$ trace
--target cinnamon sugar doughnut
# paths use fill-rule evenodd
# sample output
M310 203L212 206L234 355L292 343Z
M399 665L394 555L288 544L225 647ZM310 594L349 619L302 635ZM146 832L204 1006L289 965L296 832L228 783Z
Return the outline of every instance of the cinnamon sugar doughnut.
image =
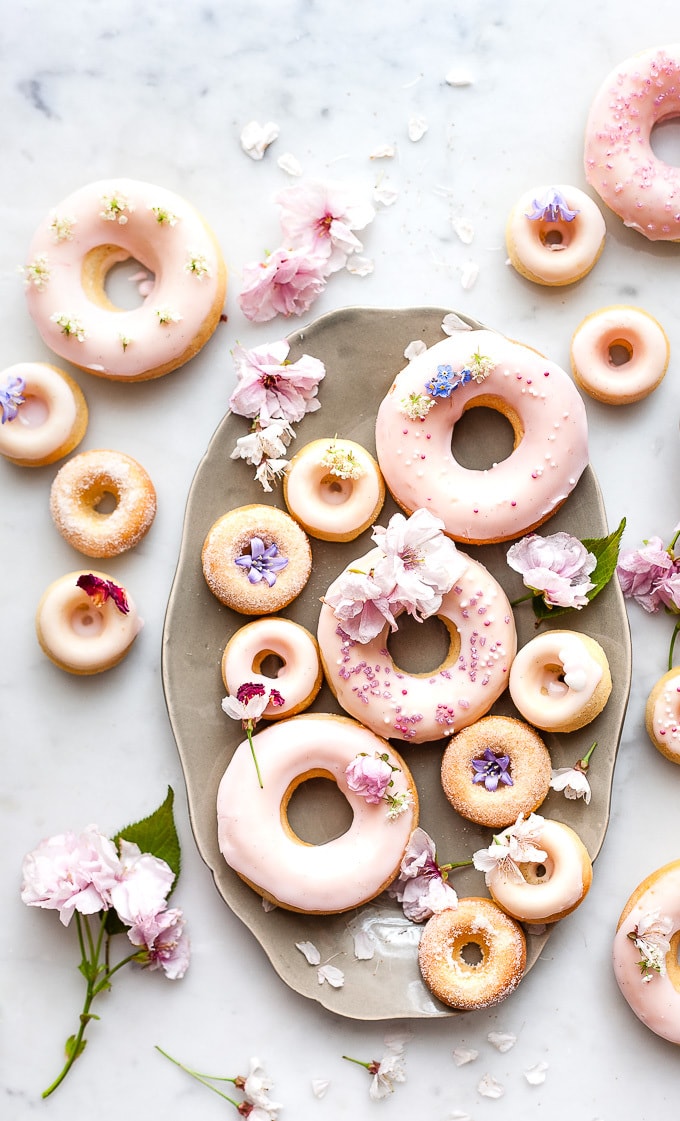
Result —
M270 702L262 715L267 719L278 719L293 716L309 706L319 692L322 680L322 674L318 648L315 638L301 625L282 617L257 619L236 631L225 647L221 664L223 681L229 693L235 694L241 684L254 676L262 676L262 666L268 657L273 656L281 661L281 666L273 680L278 691L283 698L283 704L275 705Z
M456 811L467 819L481 825L498 828L512 824L520 814L529 814L543 802L549 791L552 769L550 755L543 741L535 730L521 721L511 717L492 715L486 716L454 735L445 750L442 762L441 775L444 793Z
M5 369L0 375L0 394L4 386L19 382L22 401L16 409L16 416L0 424L0 454L19 466L44 466L66 456L81 442L87 428L88 410L85 398L80 387L68 373L50 364L41 362L21 362Z
M306 534L288 514L274 507L261 504L251 504L231 510L216 521L209 530L202 549L202 562L205 579L212 593L225 605L242 614L263 615L281 610L301 593L311 574L312 553Z
M352 541L372 524L382 508L385 496L385 486L377 463L362 446L351 440L332 438L312 441L293 456L283 480L284 498L291 514L311 536L328 541Z
M56 528L68 543L85 555L100 558L115 556L137 545L148 531L156 515L156 492L148 473L135 459L121 452L99 449L79 453L61 467L52 484L50 495L50 511ZM98 508L109 500L115 503L113 510L105 513Z
M36 613L35 622L37 638L45 654L60 668L75 675L90 675L104 671L116 665L127 653L143 624L131 595L104 572L86 570L70 572L52 583L41 597Z
M426 985L440 1001L460 1011L471 1011L492 1006L500 1002L514 990L522 979L526 962L526 941L521 926L488 898L460 898L456 908L445 910L432 916L424 926L418 951L421 974ZM476 946L481 953L481 960L473 965L465 959L464 952L468 946Z

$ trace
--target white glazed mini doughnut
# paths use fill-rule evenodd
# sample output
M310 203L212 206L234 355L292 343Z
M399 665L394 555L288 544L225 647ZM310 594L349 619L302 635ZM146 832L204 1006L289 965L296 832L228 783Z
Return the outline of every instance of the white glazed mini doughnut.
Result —
M182 365L196 354L216 329L223 308L226 286L226 269L214 235L198 212L175 193L147 183L124 178L94 182L70 194L42 221L33 238L24 272L28 309L45 343L57 354L93 374L117 380L132 381L158 377ZM128 311L114 306L105 291L105 279L112 266L131 258L139 262L152 274L150 289L141 306Z
M382 508L385 495L385 488L379 468L372 456L360 445L352 441L335 438L317 440L308 444L293 456L284 478L284 497L290 512L309 534L317 538L333 541L352 541L372 524Z
M15 386L21 402L9 411L15 415L7 417L3 409L3 422L0 428L0 454L20 466L41 466L49 464L69 454L82 440L88 424L88 409L82 390L70 375L54 366L40 362L21 362L5 369L0 375L0 408L8 386Z
M260 789L248 741L243 741L236 750L220 782L217 798L218 845L228 865L261 895L290 910L307 913L337 913L350 910L375 897L395 879L418 816L416 790L406 765L387 743L351 719L324 714L305 714L276 723L252 737L263 783ZM347 832L318 846L303 842L292 831L286 814L291 796L301 783L317 776L333 780L352 808L353 820ZM350 788L345 769L361 754L386 754L393 769L391 795L404 797L408 805L391 820L386 802L371 803Z
M424 926L419 945L419 965L424 982L437 998L447 1005L462 1011L471 1011L495 1005L511 993L522 979L526 962L526 942L522 927L488 898L460 898L456 908L444 910L432 916ZM480 962L469 963L462 952L473 944L481 954Z
M592 103L586 126L584 162L586 179L607 206L629 226L651 240L680 240L680 169L662 161L654 154L650 142L651 130L657 123L680 113L680 43L647 50L619 64L604 80Z
M501 908L517 920L533 924L552 923L572 912L584 900L592 881L592 865L587 850L574 830L560 822L539 818L542 825L536 843L545 854L541 860L532 860L516 865L522 877L521 881L509 874L502 863L486 874L486 881L492 897ZM503 832L498 837L503 843Z
M126 654L142 626L136 607L128 592L103 573L82 570L69 573L51 584L42 597L37 609L35 623L38 640L44 652L60 668L77 675L91 675L108 669L117 664Z
M634 1013L652 1032L673 1043L680 1044L680 967L678 963L678 949L680 945L680 861L674 861L655 871L640 884L628 901L619 920L613 946L613 969L620 990Z
M638 401L653 391L662 381L669 363L670 347L666 333L656 319L641 309L621 305L604 308L586 317L574 333L571 345L571 362L574 378L579 387L595 399L608 404L626 404ZM622 361L616 361L617 352Z
M653 744L666 758L675 763L680 763L680 668L674 668L666 673L655 685L648 698L645 711L645 719L646 729Z
M584 403L569 374L531 349L491 331L456 332L413 359L398 375L378 411L376 431L377 457L385 480L396 502L409 513L422 506L444 522L446 532L457 541L481 544L512 539L542 523L567 499L588 464L587 423ZM478 406L488 407L507 416L515 434L515 448L507 458L485 470L469 470L455 460L451 445L453 431L465 410Z
M612 684L608 661L602 647L591 637L575 631L551 630L535 637L518 651L510 671L509 687L512 700L523 717L537 728L553 732L568 732L583 727L594 719L603 709L611 692Z
M97 558L115 556L135 546L149 530L156 514L156 492L148 473L137 461L124 453L108 450L88 450L73 457L60 468L52 484L50 495L50 510L55 526L64 539L82 554ZM107 502L113 502L114 506L109 512L105 509Z
M459 552L466 567L449 592L444 595L437 616L448 629L450 642L448 654L440 666L423 674L409 673L397 667L387 648L388 622L377 636L364 644L352 639L342 630L330 605L322 604L317 633L325 676L341 707L379 735L420 743L445 737L481 718L506 688L510 666L516 650L516 633L513 612L502 588L482 564ZM369 571L380 554L377 549L347 566L353 570Z
M511 264L522 275L533 282L549 286L567 285L579 280L591 270L603 250L606 231L604 219L596 203L582 191L572 186L559 185L555 187L539 186L524 193L512 209L506 228L506 243Z
M263 676L263 663L272 655L282 663L272 681L285 702L281 705L269 704L263 714L265 718L278 719L291 716L308 707L319 691L323 678L316 639L302 626L281 616L255 620L236 631L227 644L222 657L222 677L229 694L235 694L242 683L256 676Z

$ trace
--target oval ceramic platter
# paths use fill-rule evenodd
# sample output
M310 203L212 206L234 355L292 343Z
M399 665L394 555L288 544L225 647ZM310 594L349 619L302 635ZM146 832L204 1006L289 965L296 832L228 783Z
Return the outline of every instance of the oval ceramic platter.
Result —
M385 894L351 913L311 917L277 908L265 911L261 898L226 865L218 849L215 806L218 783L243 734L239 725L222 712L221 657L228 638L249 619L222 606L208 590L201 568L201 547L213 521L234 507L257 501L285 508L281 488L265 494L246 461L229 459L237 438L247 433L249 421L230 413L221 421L199 466L189 494L181 548L164 627L162 668L167 707L185 775L192 826L200 854L211 870L220 895L260 943L278 974L291 988L342 1015L364 1020L447 1016L456 1014L433 998L421 980L416 958L420 928L405 920L400 906ZM323 361L327 373L318 390L321 408L296 425L295 449L316 438L337 435L355 440L374 453L374 422L379 403L406 362L403 351L415 339L429 346L443 338L442 321L449 309L425 307L408 309L345 308L329 314L289 336L291 362L307 352ZM555 766L572 765L597 740L589 774L594 795L589 806L551 791L540 812L568 823L579 832L594 859L600 849L607 826L615 760L629 693L631 665L628 620L618 582L613 579L588 607L555 623L587 632L604 646L611 666L614 689L604 710L592 725L567 735L544 735ZM410 767L419 789L422 827L434 838L440 863L463 860L491 841L490 831L462 820L443 795L439 774L444 741L422 745L395 744ZM319 844L347 829L349 808L335 786L323 779L303 784L290 804L290 823L305 841ZM371 548L370 530L353 542L338 545L312 539L313 573L304 593L283 613L316 633L320 597L345 565ZM511 452L511 438L504 417L479 407L467 413L456 429L455 455L469 467L481 469ZM609 528L595 475L588 467L571 496L541 531L567 530L580 538L604 536ZM417 641L390 648L398 663L412 671L432 669L443 654L437 619L418 625ZM527 590L505 561L508 544L464 549L489 569L513 600ZM322 963L330 962L345 972L342 988L319 983L316 971L295 945L310 941L318 948ZM459 896L487 894L482 874L468 867L452 874ZM534 634L534 615L528 603L515 609L519 646ZM376 952L367 960L355 956L355 935L369 931ZM534 965L548 935L529 932L527 970ZM341 712L325 684L310 711ZM517 716L506 692L491 711ZM389 498L376 524L385 525L396 508ZM460 316L473 334L482 325Z

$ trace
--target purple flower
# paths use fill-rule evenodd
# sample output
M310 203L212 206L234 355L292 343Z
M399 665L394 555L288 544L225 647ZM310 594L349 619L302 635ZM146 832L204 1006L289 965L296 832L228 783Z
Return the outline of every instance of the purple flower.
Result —
M509 756L497 754L487 747L481 757L471 760L474 773L472 780L473 784L483 784L488 791L496 791L500 784L508 786L514 785L513 780L509 772L510 760Z
M258 537L253 537L250 542L251 552L235 558L235 563L241 567L247 569L248 580L253 584L259 583L263 578L271 588L276 582L276 574L288 564L288 559L278 555L278 546L274 543L265 548L263 541Z
M544 537L531 533L512 546L507 553L507 564L521 574L525 585L536 594L541 594L548 607L580 608L588 604L587 593L596 586L587 578L597 565L596 557L586 549L580 540L565 532L560 532Z
M373 758L363 753L358 755L348 765L345 772L348 787L351 791L360 795L370 804L379 804L383 799L392 780L392 767L385 756L376 754Z
M0 421L3 425L6 421L11 421L16 418L18 410L18 406L24 403L25 380L21 377L9 376L4 387L0 387Z
M580 210L570 210L563 196L556 189L552 188L547 191L542 200L532 200L533 211L525 216L531 220L543 220L554 223L561 221L572 222Z
M467 368L457 372L448 364L438 366L435 374L425 385L426 391L433 397L448 398L460 385L464 385L471 381L473 376L471 370Z
M621 553L617 567L617 573L624 596L635 599L648 613L657 613L665 602L660 593L660 585L670 577L675 567L675 562L660 537L655 536L647 540L642 548L629 550Z

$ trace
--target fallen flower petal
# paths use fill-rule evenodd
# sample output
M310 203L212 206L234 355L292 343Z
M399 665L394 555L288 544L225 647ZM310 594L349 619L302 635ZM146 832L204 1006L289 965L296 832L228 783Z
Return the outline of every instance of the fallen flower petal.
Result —
M530 1085L539 1085L545 1082L546 1078L545 1072L548 1070L548 1062L540 1061L531 1068L524 1072L525 1078Z
M516 1035L510 1033L496 1032L490 1032L487 1036L488 1041L500 1052L504 1053L510 1050L515 1044L517 1040Z
M279 136L279 126L270 121L262 125L255 121L251 121L242 129L240 140L243 151L254 160L258 161L262 159L266 150Z
M297 949L301 952L309 964L314 966L320 964L321 958L320 952L312 942L307 941L303 942L295 943Z
M499 1099L504 1095L505 1091L504 1087L490 1074L486 1074L478 1084L477 1088L479 1095L492 1099Z
M317 1099L322 1099L330 1086L330 1081L327 1079L312 1079L311 1086L313 1094Z
M327 964L320 967L317 972L317 976L319 984L327 983L333 988L341 988L344 984L344 972L331 964Z
M453 1058L456 1066L463 1066L477 1059L479 1053L477 1050L469 1048L458 1048L453 1050Z

